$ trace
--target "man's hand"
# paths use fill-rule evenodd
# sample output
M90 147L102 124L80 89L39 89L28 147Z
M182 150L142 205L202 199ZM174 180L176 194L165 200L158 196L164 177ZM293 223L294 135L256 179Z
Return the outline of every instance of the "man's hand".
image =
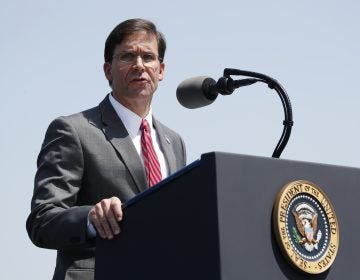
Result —
M116 235L120 233L120 228L118 223L122 220L123 212L122 214L121 202L119 198L115 197L110 197L112 198L102 200L98 203L92 207L89 213L89 219L90 221L96 229L98 233L102 238L106 238L111 239Z

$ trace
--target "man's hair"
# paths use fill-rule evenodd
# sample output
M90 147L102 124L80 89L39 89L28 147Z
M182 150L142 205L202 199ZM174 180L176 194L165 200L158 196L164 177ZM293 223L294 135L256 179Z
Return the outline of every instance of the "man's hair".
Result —
M166 42L163 34L157 30L155 24L148 20L136 18L137 19L130 19L123 22L116 26L109 35L105 43L104 58L106 62L111 63L112 59L113 59L114 51L117 45L121 43L127 36L132 34L138 32L144 31L149 34L153 34L157 40L158 48L158 54L160 62L163 62L164 57L166 48Z

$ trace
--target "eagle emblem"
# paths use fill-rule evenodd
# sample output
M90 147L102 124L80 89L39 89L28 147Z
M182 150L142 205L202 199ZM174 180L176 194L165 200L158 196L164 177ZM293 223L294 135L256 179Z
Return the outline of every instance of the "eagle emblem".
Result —
M292 213L295 219L296 227L297 228L293 227L292 232L293 230L293 236L296 242L304 247L306 251L311 252L314 250L318 250L318 244L322 236L322 231L317 229L317 223L318 215L316 211L309 204L305 203L300 203L294 207Z

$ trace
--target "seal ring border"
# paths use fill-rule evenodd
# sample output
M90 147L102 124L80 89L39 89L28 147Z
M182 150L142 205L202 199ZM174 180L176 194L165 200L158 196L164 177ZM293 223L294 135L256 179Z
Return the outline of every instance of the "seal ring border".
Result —
M273 218L274 234L282 253L290 264L299 270L311 274L319 274L324 272L330 268L336 257L339 246L339 229L338 222L334 208L331 202L322 189L312 182L305 180L297 180L288 183L282 187L278 193L274 204L273 213ZM321 257L315 261L311 261L304 259L292 250L287 234L285 240L282 237L282 229L285 223L281 221L280 213L282 209L280 206L288 190L296 185L306 185L315 190L318 191L322 198L327 204L333 214L336 231L334 234L329 227L330 236L328 247ZM325 266L318 268L318 264L325 259L328 255L331 249L332 249L332 256ZM318 201L320 205L324 208L319 199L312 194L311 191L304 191L298 194L306 194L311 196ZM329 218L325 210L324 212L329 224ZM286 206L290 203L295 196L295 194L288 202ZM334 244L335 248L330 248L330 244Z

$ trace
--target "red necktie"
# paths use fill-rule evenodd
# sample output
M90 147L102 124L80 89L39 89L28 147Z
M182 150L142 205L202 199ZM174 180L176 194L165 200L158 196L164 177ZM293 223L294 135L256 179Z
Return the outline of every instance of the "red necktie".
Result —
M151 136L148 122L144 119L143 118L141 125L141 129L142 133L141 138L141 146L143 154L145 170L147 178L148 186L150 187L161 181L162 178L160 165L156 154L153 145Z

